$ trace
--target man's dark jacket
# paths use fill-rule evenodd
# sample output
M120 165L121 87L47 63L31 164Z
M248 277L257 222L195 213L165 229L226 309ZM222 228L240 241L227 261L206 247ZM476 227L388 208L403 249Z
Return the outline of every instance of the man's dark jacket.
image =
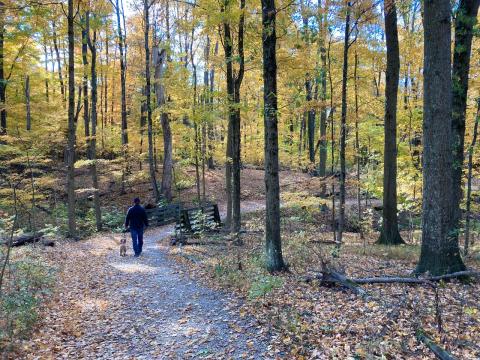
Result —
M148 221L145 209L140 205L135 205L131 207L128 210L125 221L125 227L129 227L135 229L143 229L143 228L148 226Z

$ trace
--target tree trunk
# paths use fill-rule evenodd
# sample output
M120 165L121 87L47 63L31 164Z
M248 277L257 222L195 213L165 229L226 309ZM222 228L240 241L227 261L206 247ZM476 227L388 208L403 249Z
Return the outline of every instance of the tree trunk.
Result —
M207 166L209 170L213 170L215 167L214 158L213 160L214 144L215 138L213 125L210 121L208 124L208 153ZM210 108L213 112L213 105L214 97L213 99L215 73L215 69L213 64L210 71L210 77L209 81L210 83L210 87L209 100ZM215 57L218 55L218 41L216 41L214 53Z
M327 153L327 141L326 137L327 123L327 113L325 104L327 97L327 60L325 44L325 40L327 24L326 24L328 9L326 5L324 10L321 10L321 0L319 0L318 5L319 11L325 11L319 14L319 26L320 32L319 41L321 65L320 72L320 98L322 105L320 115L320 138L319 161L319 176L324 177L326 176ZM324 194L326 190L326 184L322 185L321 193Z
M358 91L358 82L359 78L358 73L358 64L359 64L357 52L355 48L354 59L354 77L355 117L355 151L356 173L356 178L357 182L356 186L357 194L357 213L358 223L361 224L362 222L361 193L361 183L360 160L360 155L359 132L359 114ZM360 225L360 237L363 238L364 237L362 228Z
M228 103L229 123L228 127L227 144L226 183L227 181L227 222L232 232L237 233L240 229L241 222L240 201L240 192L241 186L240 182L241 158L241 134L240 91L244 73L244 16L245 0L240 0L240 15L238 27L238 56L234 60L233 47L233 40L230 25L227 21L223 23L224 36L224 48L226 64L226 72ZM234 77L233 66L233 61L239 61L238 76ZM223 5L222 12L227 11L230 5L229 0L226 0Z
M452 173L453 160L452 155L453 150L451 121L452 117L452 102L444 100L452 98L451 55L451 27L450 16L451 8L449 0L438 0L434 3L428 1L424 3L424 78L423 165L422 237L420 260L416 269L416 273L424 273L428 272L432 275L440 275L464 270L465 266L461 258L458 243L458 237L452 233L452 219L456 210L451 206L457 193L453 190L452 176L445 176Z
M476 23L480 0L460 0L455 19L455 43L454 47L452 75L453 85L452 90L453 94L452 101L452 135L454 156L453 171L453 186L454 192L452 205L454 209L453 229L458 236L462 211L460 205L463 197L462 180L464 152L465 124L469 75L473 30Z
M342 100L341 117L340 140L340 203L338 227L338 234L337 243L339 247L342 242L343 232L345 221L345 199L346 191L345 187L346 177L346 161L345 157L346 143L346 129L347 107L347 92L348 70L348 53L349 47L350 23L351 3L347 1L346 8L345 33L344 38L343 60L342 79Z
M126 54L123 53L127 51L126 50L125 46L126 40L124 35L125 27L122 32L122 29L120 18L120 9L119 2L120 1L116 0L116 14L118 38L118 44L120 55L120 66L121 74L120 78L121 82L121 131L122 145L125 149L125 152L128 145L128 132L126 101L126 62L125 64ZM148 5L145 3L144 9Z
M158 202L160 198L160 195L156 179L155 166L154 162L153 135L152 113L151 102L151 89L150 66L150 58L149 35L150 28L149 19L149 11L150 7L149 0L143 0L144 10L144 37L145 59L145 66L146 86L145 90L147 109L148 144L148 153L150 177L155 201ZM122 85L122 89L123 87L125 84Z
M315 110L311 109L312 103L311 105L312 97L312 83L311 79L307 78L305 83L306 93L306 100L309 105L309 109L307 112L308 143L309 153L309 159L311 163L315 163ZM308 73L307 77L309 77Z
M30 97L30 79L29 75L25 75L25 96L26 116L26 130L30 131L31 129L31 116Z
M274 0L262 0L262 35L263 57L264 101L265 151L265 173L266 195L266 221L265 228L266 250L266 262L267 268L270 272L281 271L286 269L282 254L280 227L280 198L279 175L278 145L277 94L277 74L276 51L276 12Z
M49 63L48 59L48 55L47 44L46 35L44 35L44 42L43 46L44 50L44 58L45 64L44 66L46 79L45 77L45 93L46 101L48 104L49 100L49 86L48 73L49 75L48 68L48 63Z
M91 136L89 142L89 156L92 161L92 164L90 169L92 178L92 182L94 190L94 205L97 231L101 231L102 227L102 220L100 202L97 168L96 159L96 151L97 119L97 100L98 96L97 85L97 76L96 63L97 59L96 38L96 31L93 32L93 36L91 39L87 29L87 32L87 39L91 54ZM89 14L87 11L86 18L87 28L88 30Z
M60 85L60 88L63 102L64 106L66 102L66 94L64 82L63 77L62 67L61 65L60 54L58 46L56 30L56 25L55 21L52 21L52 29L53 41L56 57L57 64L57 68Z
M76 205L75 196L75 168L74 170L75 156L76 130L75 105L75 75L74 30L74 7L73 0L68 0L68 14L67 18L68 26L68 91L69 95L68 100L68 142L66 154L67 156L67 186L68 208L68 237L76 237L76 218L75 209Z
M404 242L400 235L398 228L397 207L397 135L396 123L397 101L400 64L397 22L397 13L395 0L385 0L384 5L385 28L387 55L386 82L385 95L386 99L385 108L384 141L384 167L383 190L383 212L381 233L377 243L388 245L394 245L403 244Z
M82 24L82 29L81 33L82 39L82 52L83 74L83 108L84 130L85 136L87 139L87 143L89 143L88 138L90 135L90 117L89 108L88 85L88 64L87 53L88 49L87 38L89 31L89 12L87 11L85 15L81 20Z
M467 186L466 209L465 217L466 217L465 231L464 250L465 256L467 255L469 250L470 236L471 197L472 185L472 180L473 158L474 148L476 144L478 132L478 124L480 121L480 98L477 98L477 109L473 133L473 138L469 149L468 156L468 163Z
M163 163L163 173L161 187L161 192L167 201L171 201L172 197L172 173L173 169L172 148L172 136L168 114L162 108L161 117L161 123L163 135L164 150ZM165 87L163 83L167 57L167 53L166 49L159 50L156 46L153 50L154 54L153 60L155 68L155 86L156 102L158 107L163 107L166 103Z
M3 135L7 133L7 121L6 98L6 83L4 69L4 45L5 23L5 5L3 1L0 1L0 135Z

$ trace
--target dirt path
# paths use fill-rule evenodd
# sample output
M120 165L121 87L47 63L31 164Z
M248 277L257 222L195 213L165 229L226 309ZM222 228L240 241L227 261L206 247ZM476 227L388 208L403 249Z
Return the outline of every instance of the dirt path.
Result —
M57 285L58 290L57 297L58 309L48 309L37 339L32 339L29 359L53 358L58 359L261 359L267 359L268 338L252 318L239 316L239 300L230 295L208 289L181 274L178 265L172 262L158 246L158 241L171 233L173 228L168 226L148 231L145 239L144 252L140 258L133 258L131 248L126 258L119 258L117 242L110 236L95 238L84 242L67 244L61 251L64 269Z

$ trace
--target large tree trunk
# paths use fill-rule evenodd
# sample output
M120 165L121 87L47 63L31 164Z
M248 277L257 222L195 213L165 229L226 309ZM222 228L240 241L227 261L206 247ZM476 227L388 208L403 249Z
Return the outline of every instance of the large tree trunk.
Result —
M4 69L4 44L5 22L5 5L3 1L0 1L0 135L7 134L7 122L6 99L6 85Z
M452 98L451 55L451 25L450 16L451 8L449 0L438 0L434 2L428 1L424 3L424 87L423 156L423 192L422 215L422 242L420 259L416 269L417 274L428 272L432 275L440 275L464 270L465 266L461 258L458 243L458 237L453 233L452 222L455 210L452 206L456 193L453 189L453 183L451 174L453 165L452 152L452 130L451 126L452 112L452 102L447 100Z
M144 37L145 59L145 66L146 86L145 90L147 109L148 144L148 153L150 177L151 183L152 185L154 198L156 202L160 199L160 195L156 179L153 149L153 128L152 119L151 96L151 88L150 65L150 58L149 35L150 27L149 20L149 11L150 7L149 0L143 0L144 10Z
M454 209L454 221L453 228L456 232L457 236L460 228L461 212L460 204L463 197L462 184L462 179L464 155L465 122L467 101L468 85L473 29L476 23L480 0L461 0L459 4L455 19L455 43L454 47L452 76L453 84L452 90L453 94L452 101L452 136L454 153L453 174L453 184L454 194L452 205Z
M161 187L161 192L168 201L171 201L172 197L172 175L173 171L172 148L172 135L168 114L162 110L161 117L161 122L163 134L164 151L163 164L163 173ZM165 87L162 82L163 80L167 58L167 53L165 49L153 48L154 56L153 60L155 68L155 86L156 102L158 107L163 107L166 103Z
M68 24L68 94L68 141L66 154L67 156L67 186L68 208L68 237L76 237L75 201L75 168L74 170L75 156L76 128L75 103L75 78L74 27L74 7L73 0L68 0L68 14L67 18Z
M266 250L266 262L267 268L270 272L281 271L286 268L282 255L280 225L280 198L279 175L278 145L277 94L277 74L276 51L276 12L274 0L262 0L262 35L263 57L264 101L265 151L265 174L266 196L266 221L265 228Z
M386 82L385 93L386 101L385 105L384 132L384 167L383 190L383 212L381 233L377 243L381 244L392 245L403 244L404 242L400 235L398 228L397 207L397 137L396 120L397 102L400 62L397 23L397 13L395 0L385 0L384 5L385 28L387 55Z
M342 79L342 94L341 117L340 140L340 204L338 226L338 233L337 242L339 247L342 242L343 232L345 221L345 199L346 191L345 187L346 177L346 161L345 157L346 143L346 133L347 103L347 92L348 70L348 56L350 32L350 23L351 3L347 1L346 8L345 33L344 38L343 60Z
M101 231L102 227L102 221L100 203L99 189L96 159L96 147L97 141L96 137L97 133L97 100L98 96L97 85L97 76L96 63L97 59L96 38L96 31L93 32L93 38L90 38L88 31L89 15L88 11L86 15L87 31L87 37L88 43L91 53L91 136L89 140L89 157L92 162L90 170L92 178L92 182L94 190L94 204L96 224L97 231Z

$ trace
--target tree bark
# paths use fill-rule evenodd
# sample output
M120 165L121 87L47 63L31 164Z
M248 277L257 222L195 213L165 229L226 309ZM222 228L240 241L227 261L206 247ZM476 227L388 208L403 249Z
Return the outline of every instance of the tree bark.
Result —
M56 25L55 21L52 21L52 27L53 43L55 51L57 64L57 68L60 85L60 88L63 102L64 106L66 102L66 94L64 82L63 77L62 65L61 64L60 55L56 31Z
M116 11L118 45L120 54L120 66L121 74L120 78L121 82L121 133L122 145L125 149L128 145L128 127L127 120L126 97L126 63L125 61L126 57L124 53L126 49L125 45L126 41L124 34L125 28L122 30L120 19L120 10L119 1L117 0L115 5ZM147 5L145 0L145 6Z
M74 43L75 39L74 28L74 7L73 0L68 0L68 14L67 18L68 26L68 94L68 141L66 154L67 156L67 186L68 208L68 237L76 237L76 218L75 210L76 206L75 193L75 167L74 169L75 157L76 129L75 102L75 62Z
M384 5L385 28L387 55L386 81L385 94L384 141L384 166L383 189L383 209L382 226L379 239L377 240L377 244L394 245L403 244L404 242L400 235L398 228L397 205L397 125L396 121L397 103L400 64L397 22L397 13L395 0L385 0Z
M89 141L89 157L92 162L90 168L92 179L93 188L95 189L93 196L97 231L101 231L102 227L102 220L100 202L97 168L96 159L96 147L97 141L96 137L97 133L97 100L98 96L97 85L97 76L96 63L97 59L96 38L96 31L93 32L93 36L91 39L89 32L89 13L87 12L86 17L87 39L91 54L91 135Z
M29 75L25 75L25 96L26 116L26 130L30 131L31 129L31 115L30 96L30 79Z
M49 86L48 73L49 75L48 68L48 63L49 63L48 59L48 55L47 44L46 36L44 33L44 42L43 46L44 50L44 60L45 64L44 65L46 79L45 77L45 93L46 101L48 104L49 100Z
M161 192L167 201L171 201L172 197L172 176L173 170L172 147L172 134L168 114L162 108L161 117L161 123L163 135L164 150L163 163L163 173L161 187ZM156 46L153 50L154 54L153 60L155 68L155 86L156 102L158 107L162 107L166 104L165 85L162 83L164 76L167 58L167 53L166 49L159 50Z
M90 135L90 117L89 108L88 85L88 60L87 56L88 49L87 38L89 31L89 13L87 10L84 16L81 21L82 23L82 29L81 33L82 39L82 52L83 74L83 109L84 131L85 136L87 140ZM88 139L86 143L89 143Z
M226 64L226 70L229 120L227 140L227 156L226 171L227 193L227 222L232 232L237 233L240 229L241 222L240 201L240 192L241 186L240 182L241 162L241 135L240 90L243 79L244 71L244 29L245 17L244 13L245 5L245 0L240 0L240 15L238 27L238 56L239 68L236 77L233 71L233 61L235 61L233 54L233 40L230 25L227 21L223 23L224 36L224 48ZM229 6L229 0L225 0L222 11L226 11Z
M460 206L463 197L462 180L464 157L465 124L468 87L473 30L476 23L480 0L460 0L456 13L455 22L455 38L452 75L453 85L452 90L453 94L452 101L452 135L454 155L453 172L453 201L454 215L452 229L458 237L462 212Z
M454 198L457 194L453 189L452 176L445 176L452 173L453 162L452 155L452 104L450 100L452 95L451 58L451 23L450 18L451 6L449 0L439 0L433 2L428 1L424 3L424 104L423 139L424 150L423 155L423 191L422 214L422 242L420 259L416 269L416 273L424 273L428 272L433 275L440 275L464 270L465 266L461 258L458 243L458 237L452 233L452 219L456 210L452 207L452 202L457 202Z
M276 40L276 9L274 0L262 0L262 35L263 57L264 101L265 151L265 174L266 196L266 221L265 228L266 250L266 264L267 268L270 272L281 271L286 269L282 254L280 227L280 198L278 154L277 85Z
M143 0L144 10L144 37L145 59L145 66L146 86L145 91L146 95L147 113L148 141L148 153L150 177L151 183L152 185L154 198L156 202L160 200L160 194L157 183L156 178L153 149L153 128L152 119L151 96L151 88L150 65L150 58L149 35L150 28L149 17L149 11L150 7L149 0Z
M320 32L319 41L321 65L320 72L320 98L322 105L320 115L320 138L319 161L319 176L324 177L326 176L327 155L327 141L326 137L327 125L327 116L326 105L325 103L327 99L327 60L325 42L327 24L326 24L328 9L327 4L323 10L321 8L321 0L318 0L318 10L325 12L318 15L319 19L318 21ZM326 185L323 183L321 192L324 194L326 190Z
M466 218L465 228L464 251L465 256L467 255L469 250L470 236L471 199L472 185L473 156L475 146L477 141L478 129L478 124L480 121L480 98L477 98L477 108L473 132L473 136L471 144L469 148L468 155L468 164L467 185L466 208L465 218Z
M6 98L6 82L4 68L4 45L5 23L5 5L3 1L0 1L0 135L3 135L7 133L7 121Z
M346 129L347 107L347 92L348 70L348 56L350 32L350 25L351 3L347 1L346 8L345 30L344 41L343 58L342 81L342 98L341 117L340 140L340 204L338 226L338 232L337 243L339 247L342 242L343 232L345 221L345 199L346 191L345 187L346 177L346 161L345 157L346 143Z

